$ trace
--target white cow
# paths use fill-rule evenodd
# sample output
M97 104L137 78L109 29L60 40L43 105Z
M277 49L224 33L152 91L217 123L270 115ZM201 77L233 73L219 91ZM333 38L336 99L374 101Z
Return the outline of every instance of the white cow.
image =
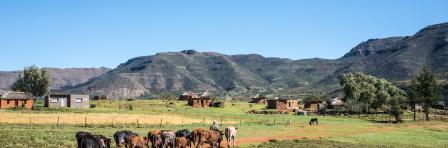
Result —
M235 147L235 141L237 134L237 130L238 128L231 126L227 127L225 129L225 134L227 142L227 146L230 148L230 143L232 140L232 147Z

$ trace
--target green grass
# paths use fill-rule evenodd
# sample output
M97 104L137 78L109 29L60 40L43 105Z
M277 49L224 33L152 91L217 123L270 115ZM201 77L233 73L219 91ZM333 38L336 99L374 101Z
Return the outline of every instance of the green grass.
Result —
M268 142L263 143L259 145L251 145L247 147L266 148L345 148L349 147L356 148L386 148L391 147L391 146L379 144L369 144L355 143L343 142L327 140L292 140L288 141Z
M259 115L247 114L246 112L253 109L263 109L265 105L252 105L242 102L227 102L226 108L195 108L187 106L185 102L176 102L175 107L166 107L165 102L158 100L138 100L134 101L103 101L98 105L98 101L92 101L93 104L97 104L97 108L85 109L48 109L43 107L40 101L35 110L2 110L3 112L47 114L56 113L98 113L131 114L142 114L155 115L160 114L184 116L189 118L213 120L219 121L234 121L232 125L239 126L238 139L242 141L241 147L326 147L330 146L341 147L446 147L448 142L448 123L440 121L420 122L411 122L408 120L402 124L375 123L368 120L376 116L346 117L318 116L276 115ZM32 126L26 125L0 123L0 141L3 145L0 147L77 147L74 136L77 131L86 131L111 137L115 131L127 129L134 131L142 135L146 135L147 131L154 129L162 129L177 130L185 128L192 130L196 128L208 128L210 123L202 123L182 125L163 124L161 128L160 125L137 125L131 120L129 124L107 125L92 125L85 127L78 125L62 125L56 126L55 124L43 125L32 124ZM319 126L308 126L309 119L314 117L319 117ZM119 104L132 104L133 110L118 109ZM281 142L269 143L261 143L269 139L276 139ZM289 120L293 121L291 125L286 124ZM222 127L230 125L230 124L220 126ZM261 140L256 138L265 138Z

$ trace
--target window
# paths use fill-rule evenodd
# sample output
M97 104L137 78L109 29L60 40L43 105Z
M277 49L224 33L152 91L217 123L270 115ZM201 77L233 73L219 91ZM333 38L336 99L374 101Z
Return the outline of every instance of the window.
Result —
M77 103L82 103L82 100L84 99L80 98L76 98L75 101Z
M58 98L50 98L52 103L54 103L58 102Z

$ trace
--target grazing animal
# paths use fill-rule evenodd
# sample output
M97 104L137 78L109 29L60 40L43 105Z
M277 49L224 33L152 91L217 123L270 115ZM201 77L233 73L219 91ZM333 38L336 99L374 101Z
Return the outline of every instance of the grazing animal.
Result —
M83 137L81 143L79 147L82 148L110 148L110 142L111 140L101 135L86 135L84 136Z
M184 129L180 130L175 133L176 135L176 137L185 137L186 141L187 139L186 143L187 142L189 147L191 147L191 142L193 141L190 131L187 129Z
M177 137L184 137L189 138L191 135L190 131L187 129L183 129L178 131L175 133L176 138Z
M155 130L153 131L149 131L148 133L148 137L151 143L151 148L161 148L162 146L161 131L159 130Z
M103 147L106 148L110 148L111 139L106 137L102 135L95 135L93 136L99 138L102 143Z
M130 136L134 135L138 135L137 134L131 131L125 130L121 131L119 131L115 132L113 136L114 136L115 144L116 142L116 147L120 147L124 145L126 148L129 144L128 140Z
M132 148L149 148L148 144L149 140L147 137L142 137L135 135L130 135L128 139L129 143L129 147Z
M91 133L82 131L80 131L76 133L75 136L77 140L77 147L80 148L81 147L81 143L84 137L89 135L93 135Z
M175 133L171 131L162 131L161 135L162 143L162 144L164 148L171 147L169 148L174 148L175 144Z
M224 132L227 142L227 144L228 148L230 148L230 143L232 143L232 147L235 147L235 141L237 134L237 130L238 128L231 126L227 127L226 127Z
M318 125L318 118L311 118L310 123L309 121L309 125Z
M102 135L92 135L91 133L82 131L78 131L75 136L77 140L77 147L80 148L100 147L103 148L110 148L110 145L111 139L108 138Z
M185 137L176 137L175 140L175 148L187 148L187 146L190 146L191 147L190 143L189 145L189 140Z
M199 148L199 144L205 142L206 139L205 139L207 132L208 131L202 128L198 128L194 130L193 130L191 134L191 138L193 143L196 147L197 148ZM204 139L201 139L202 138Z
M193 138L194 136L194 142L196 146L196 148L202 147L203 144L206 143L211 145L212 147L213 148L216 146L219 148L220 146L220 144L223 138L222 138L224 134L220 131L211 130L207 131L204 129L195 129L197 130L193 131L194 133Z

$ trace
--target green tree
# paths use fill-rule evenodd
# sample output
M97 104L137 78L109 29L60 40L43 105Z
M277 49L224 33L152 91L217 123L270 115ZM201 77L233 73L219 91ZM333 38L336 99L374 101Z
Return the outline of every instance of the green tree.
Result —
M34 66L26 67L23 72L23 76L19 74L19 78L12 84L11 89L15 91L22 91L30 94L34 96L35 97L44 96L48 91L50 84L50 79L47 73L44 69L40 69L37 67L33 65Z
M394 116L396 121L399 122L403 121L401 119L401 115L403 114L403 110L401 108L401 102L400 104L401 100L398 98L391 98L388 103L390 106L390 115Z
M409 102L414 101L423 103L423 111L425 114L426 120L430 120L429 115L431 106L437 101L440 100L441 96L441 87L437 81L436 76L431 72L427 66L424 66L422 70L419 75L415 78L413 79L413 83L411 84L411 88L412 90L408 92L408 94L412 95L407 98L411 98L407 101Z
M400 98L401 98L405 95L403 91L399 89L386 80L377 78L373 76L362 74L364 73L357 73L355 74L349 73L345 74L341 77L340 85L344 87L343 88L346 95L345 99L347 106L347 110L358 113L375 111L386 106L392 107L393 106L396 111L393 115L398 119L400 119L400 115L404 112L398 110L396 107L397 105L400 109L403 102ZM395 99L395 102L390 100Z
M420 103L421 103L422 100L419 98L418 93L418 84L417 79L412 79L411 81L411 85L408 91L407 92L407 101L411 108L413 112L413 119L415 122L416 118L416 105Z

